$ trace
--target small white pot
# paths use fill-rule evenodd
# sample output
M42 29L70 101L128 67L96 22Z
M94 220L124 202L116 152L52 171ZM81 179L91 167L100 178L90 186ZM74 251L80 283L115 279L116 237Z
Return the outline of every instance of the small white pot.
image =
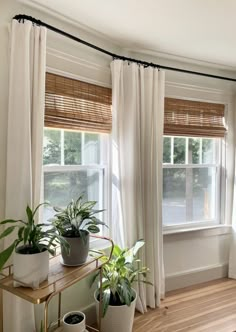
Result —
M86 318L84 313L79 311L73 311L66 313L63 317L63 332L86 332ZM66 318L71 315L73 315L74 314L78 314L78 315L83 317L83 319L80 323L76 324L69 324L65 322Z
M131 303L130 307L126 305L118 306L110 306L109 304L107 311L105 315L106 316L102 318L101 323L101 332L132 332L134 318L135 308L137 298L137 294L135 290L133 288L134 299ZM99 292L98 289L94 294L95 301L96 303L96 308L97 320L98 322L99 312L99 301L97 300L97 296Z
M26 287L30 287L34 289L39 287L39 284L48 278L49 268L49 254L47 250L43 252L34 254L22 254L15 252L13 256L14 278L17 281L14 281L14 287L24 286Z

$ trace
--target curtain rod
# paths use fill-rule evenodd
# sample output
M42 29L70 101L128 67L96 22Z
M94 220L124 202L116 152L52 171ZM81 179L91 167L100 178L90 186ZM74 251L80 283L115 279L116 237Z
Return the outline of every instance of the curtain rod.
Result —
M236 78L233 78L215 75L199 72L182 69L173 67L165 66L155 63L140 60L119 55L116 54L99 47L75 36L46 23L33 17L24 14L20 14L13 17L13 19L15 19L19 21L20 22L26 20L30 21L36 25L45 27L50 30L89 47L107 55L112 57L114 59L118 59L130 62L133 62L144 66L145 67L152 67L162 69L189 74L190 74L207 77L211 78L236 82Z

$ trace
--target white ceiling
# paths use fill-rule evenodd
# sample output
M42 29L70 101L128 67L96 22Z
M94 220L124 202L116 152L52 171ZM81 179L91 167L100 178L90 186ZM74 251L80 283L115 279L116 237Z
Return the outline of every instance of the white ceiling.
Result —
M150 50L213 63L235 67L236 70L236 0L29 0L51 10L52 14L56 12L66 16L72 20L101 33L121 46L131 49Z

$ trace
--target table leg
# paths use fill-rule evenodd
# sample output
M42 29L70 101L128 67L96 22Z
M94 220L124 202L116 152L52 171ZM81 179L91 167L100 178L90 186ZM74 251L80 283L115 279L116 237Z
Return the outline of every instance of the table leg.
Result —
M61 312L61 292L59 292L58 297L58 327L60 327Z
M0 332L3 332L3 291L4 290L0 289Z
M101 331L101 325L102 313L103 309L102 296L102 266L100 269L100 291L99 306L99 310L98 325L99 331Z
M48 303L49 305L48 299L45 303L44 312L44 332L48 332Z

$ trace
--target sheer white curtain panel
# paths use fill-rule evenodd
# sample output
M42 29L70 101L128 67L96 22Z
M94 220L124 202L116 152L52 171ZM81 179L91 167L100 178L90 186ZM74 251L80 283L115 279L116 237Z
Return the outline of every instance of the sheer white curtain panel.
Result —
M112 222L111 231L113 239L123 247L130 247L139 239L145 239L145 246L141 254L141 258L145 266L149 267L148 281L152 282L154 286L139 285L138 290L139 295L137 304L137 308L142 312L146 311L147 306L154 308L160 304L160 300L164 295L163 241L162 228L162 159L164 99L164 72L152 67L145 68L140 65L119 60L114 60L111 64L112 73L113 117L112 150Z
M25 211L27 204L34 208L40 201L43 140L44 112L46 55L46 29L34 25L26 20L23 24L13 19L10 34L10 56L9 99L8 122L7 156L6 195L6 218L21 219L26 218ZM35 331L34 313L34 309L33 305L19 298L4 292L3 300L4 314L4 332L30 332ZM4 244L6 247L11 239L7 239Z

